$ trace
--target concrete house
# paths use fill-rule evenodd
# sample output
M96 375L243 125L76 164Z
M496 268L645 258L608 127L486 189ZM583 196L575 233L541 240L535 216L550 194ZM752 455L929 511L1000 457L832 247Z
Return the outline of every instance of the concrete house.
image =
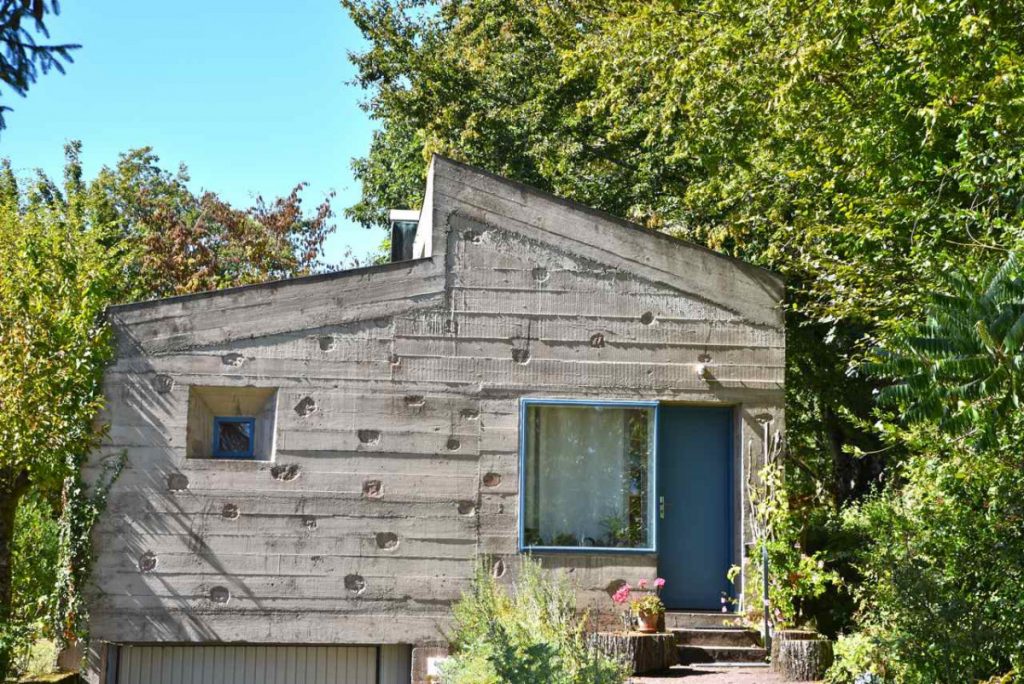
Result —
M781 280L766 271L444 158L433 158L422 212L396 216L393 264L115 307L109 313L118 337L118 354L106 377L108 439L89 467L126 452L127 462L94 535L97 555L91 597L91 680L111 684L158 682L395 684L421 680L443 640L451 604L466 587L480 558L486 558L494 575L508 580L527 551L575 578L582 606L611 609L607 590L623 580L664 576L669 610L721 613L728 567L741 563L750 535L744 523L748 479L757 466L766 424L782 429L784 345Z

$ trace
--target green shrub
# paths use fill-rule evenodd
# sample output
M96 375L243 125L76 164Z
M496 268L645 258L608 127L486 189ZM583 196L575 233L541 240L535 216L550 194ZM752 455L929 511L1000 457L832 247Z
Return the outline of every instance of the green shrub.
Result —
M864 632L847 635L841 635L834 644L835 660L826 677L827 684L882 684L887 681L886 669L881 659L877 642Z
M33 493L23 498L17 510L16 532L13 545L12 620L0 627L0 646L13 656L18 670L26 669L33 643L37 640L52 636L51 624L48 620L56 578L58 550L58 524L51 504Z
M1024 427L1023 423L1005 432L998 444L985 448L969 447L949 436L934 432L917 437L920 451L901 468L903 485L871 499L847 513L848 523L873 541L858 564L865 577L859 591L859 621L883 655L887 676L898 684L929 684L974 682L1024 667L1024 491L1024 438L1017 436ZM854 653L839 656L839 666L854 669L843 662Z
M980 684L1020 684L1024 679L1017 671L1012 671L1005 674L994 676L991 678Z
M832 678L836 682L863 667L867 658L894 684L956 684L977 682L1021 671L1024 661L1024 422L1020 409L1024 396L1024 260L1013 254L976 272L950 272L943 277L922 318L891 329L860 369L886 382L879 394L879 405L893 413L879 412L876 426L888 448L908 457L892 467L886 490L845 511L845 524L862 538L870 540L857 564L863 579L858 589L860 633L870 636L871 649L854 648L860 641L844 645Z
M450 638L453 654L443 666L441 678L445 684L534 684L541 681L550 684L621 684L628 679L628 668L609 657L589 649L586 644L587 616L577 614L574 590L563 580L547 576L536 560L524 558L515 585L509 591L497 582L482 563L477 570L472 587L453 608L455 626Z
M839 574L827 566L825 554L821 552L807 553L803 538L806 525L806 511L797 510L793 503L791 493L784 484L784 451L781 435L777 433L771 438L765 434L764 466L749 481L749 499L748 520L755 540L745 576L744 595L761 597L763 590L763 568L761 560L765 554L768 560L769 621L773 628L800 626L816 627L814 617L806 608L842 582ZM754 627L759 627L765 617L763 604L759 601L748 601L743 618ZM728 573L729 580L735 582L740 574L741 567L735 566Z
M55 672L57 658L59 650L55 640L43 638L34 642L28 652L25 661L24 672L31 677L37 677L47 675Z

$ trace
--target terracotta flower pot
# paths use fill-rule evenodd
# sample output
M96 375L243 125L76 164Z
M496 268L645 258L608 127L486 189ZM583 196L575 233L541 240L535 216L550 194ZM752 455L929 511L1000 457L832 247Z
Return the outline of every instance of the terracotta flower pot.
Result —
M658 613L652 613L648 614L638 614L638 631L644 633L657 633L660 614Z

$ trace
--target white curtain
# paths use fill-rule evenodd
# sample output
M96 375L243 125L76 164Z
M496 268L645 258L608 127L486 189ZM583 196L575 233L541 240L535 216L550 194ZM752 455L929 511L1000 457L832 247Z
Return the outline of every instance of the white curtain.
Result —
M608 520L628 521L628 506L630 490L628 412L634 410L615 407L536 405L528 428L536 433L528 436L527 526L539 533L543 545L566 546L601 546L601 540L608 537Z

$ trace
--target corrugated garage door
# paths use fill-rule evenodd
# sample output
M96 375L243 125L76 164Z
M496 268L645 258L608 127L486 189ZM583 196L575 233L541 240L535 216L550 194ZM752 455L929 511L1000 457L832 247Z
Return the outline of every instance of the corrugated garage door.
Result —
M122 645L119 650L117 684L408 684L410 675L410 648L406 646L268 646L261 645L185 646Z

